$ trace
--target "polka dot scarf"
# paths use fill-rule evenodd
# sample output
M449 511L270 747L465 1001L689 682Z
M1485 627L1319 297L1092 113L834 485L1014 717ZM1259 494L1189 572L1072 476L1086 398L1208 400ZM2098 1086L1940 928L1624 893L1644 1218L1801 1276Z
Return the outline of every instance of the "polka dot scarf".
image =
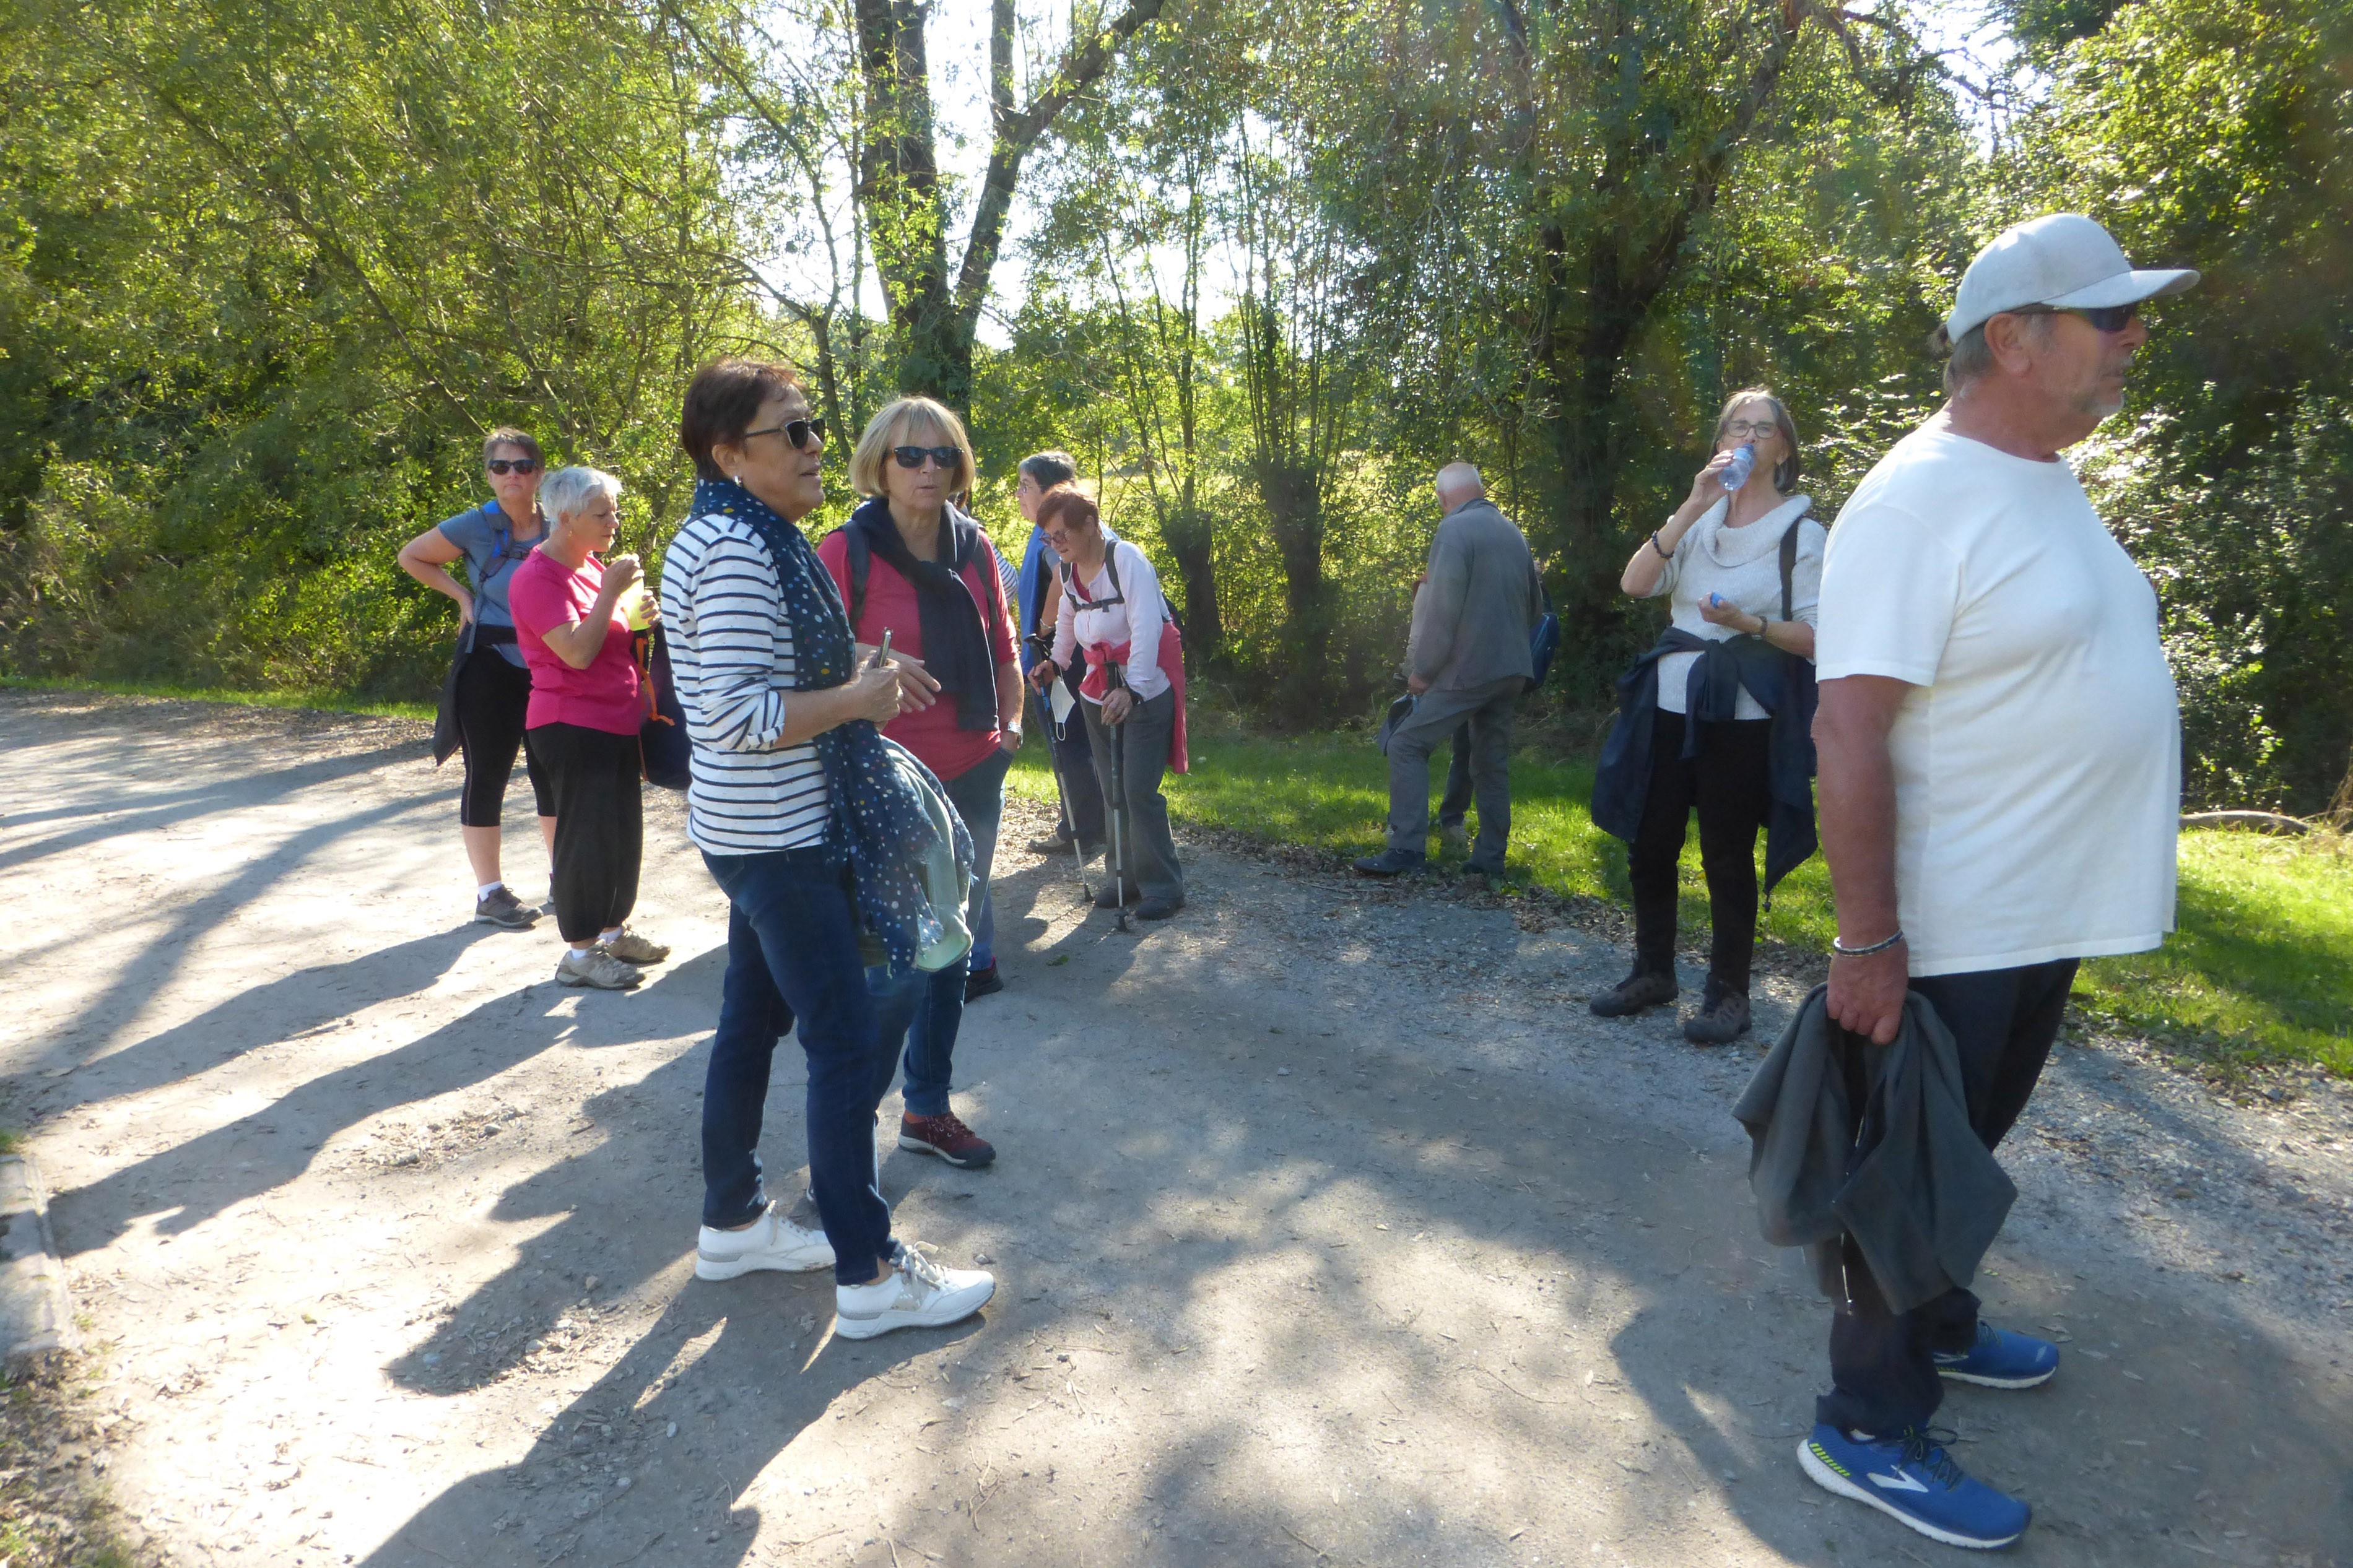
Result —
M891 746L870 721L848 721L814 738L826 778L833 814L828 836L845 848L853 871L860 913L885 949L894 973L910 968L919 952L942 941L944 926L933 910L921 872L937 837L915 784L902 769L910 766L936 791L939 783L903 749ZM843 685L851 678L856 655L847 612L839 591L802 531L742 487L728 481L699 482L689 515L720 514L743 521L763 539L775 564L794 647L797 690L819 690ZM952 815L960 862L969 864L973 857L965 827Z

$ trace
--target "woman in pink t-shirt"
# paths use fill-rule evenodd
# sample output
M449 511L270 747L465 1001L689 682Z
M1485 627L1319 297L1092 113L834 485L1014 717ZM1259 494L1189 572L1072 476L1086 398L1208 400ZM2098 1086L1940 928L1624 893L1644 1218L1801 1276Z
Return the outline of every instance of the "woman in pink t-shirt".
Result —
M624 604L637 603L649 621L654 613L634 555L598 559L616 536L620 480L597 469L574 466L549 476L540 492L549 536L515 571L507 595L532 682L524 741L552 784L556 816L552 884L559 931L569 946L554 975L561 984L626 990L642 982L641 965L662 961L670 952L627 927L637 893L642 853L639 729L647 714Z
M877 994L883 1031L906 1031L902 1147L931 1153L960 1167L987 1165L996 1152L955 1114L949 1103L953 1047L965 1002L1002 989L991 951L993 921L988 888L1006 773L1021 740L1022 686L997 551L978 524L952 503L976 482L976 468L968 436L956 414L931 398L896 399L874 415L851 457L850 481L868 500L818 547L818 556L843 595L858 641L878 645L889 630L894 651L918 659L940 687L938 702L892 721L883 734L911 752L936 774L972 837L976 864L967 912L974 945L965 960L923 979L924 994L896 984Z

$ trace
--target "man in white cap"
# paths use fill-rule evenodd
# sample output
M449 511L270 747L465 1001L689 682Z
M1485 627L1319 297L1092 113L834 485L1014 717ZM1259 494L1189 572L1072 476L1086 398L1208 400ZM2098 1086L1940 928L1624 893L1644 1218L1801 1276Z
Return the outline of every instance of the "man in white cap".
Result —
M2087 217L2062 213L2011 227L1974 258L1940 335L1949 349L1945 406L1886 453L1842 510L1829 539L1820 599L1818 743L1822 845L1833 882L1838 922L1827 1007L1848 1036L1850 1081L1864 1082L1861 1052L1896 1037L1907 989L1925 995L1955 1037L1971 1126L1991 1150L2023 1110L2056 1036L2079 959L2155 948L2173 925L2179 766L2179 713L2150 584L2105 528L2062 454L2120 409L2134 353L2148 336L2137 307L2195 284L2197 272L2135 270L2107 231ZM2015 1540L2028 1525L2028 1505L1964 1474L1926 1430L1947 1379L2000 1388L2033 1387L2056 1373L2056 1346L1979 1321L1977 1298L1960 1288L1905 1313L1893 1311L1851 1237L1845 1244L1845 1292L1830 1335L1832 1384L1799 1458L1811 1479L1951 1544L1993 1548Z

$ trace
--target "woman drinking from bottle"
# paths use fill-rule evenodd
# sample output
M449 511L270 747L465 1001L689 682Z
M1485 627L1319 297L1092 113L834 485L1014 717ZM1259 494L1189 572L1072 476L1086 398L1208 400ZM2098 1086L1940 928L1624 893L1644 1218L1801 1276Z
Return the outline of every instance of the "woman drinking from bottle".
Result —
M1712 454L1682 506L1637 548L1620 580L1630 597L1670 596L1672 621L1661 640L1620 683L1620 709L1595 784L1594 820L1629 843L1636 930L1632 973L1588 1004L1594 1015L1620 1017L1674 1001L1678 869L1689 818L1696 810L1711 913L1711 964L1700 1010L1683 1024L1694 1044L1726 1044L1750 1026L1748 994L1759 892L1754 849L1758 828L1767 828L1767 890L1815 847L1811 788L1814 624L1826 536L1805 495L1789 493L1800 468L1796 430L1785 405L1767 387L1737 391L1721 409Z

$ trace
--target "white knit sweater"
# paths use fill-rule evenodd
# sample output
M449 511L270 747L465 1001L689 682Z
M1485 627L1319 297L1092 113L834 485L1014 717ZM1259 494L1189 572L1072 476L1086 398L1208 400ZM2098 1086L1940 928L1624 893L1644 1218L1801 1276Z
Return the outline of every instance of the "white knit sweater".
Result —
M1792 578L1792 619L1815 626L1827 531L1816 521L1794 522L1810 508L1810 498L1799 493L1754 521L1737 528L1725 527L1729 498L1718 501L1685 531L1650 596L1671 595L1672 625L1707 640L1728 640L1739 633L1704 619L1698 606L1715 593L1747 615L1781 619L1778 546L1788 525L1801 528ZM1686 685L1697 653L1664 656L1658 663L1658 708L1681 714L1686 710ZM1755 721L1770 717L1745 689L1738 693L1736 718Z

